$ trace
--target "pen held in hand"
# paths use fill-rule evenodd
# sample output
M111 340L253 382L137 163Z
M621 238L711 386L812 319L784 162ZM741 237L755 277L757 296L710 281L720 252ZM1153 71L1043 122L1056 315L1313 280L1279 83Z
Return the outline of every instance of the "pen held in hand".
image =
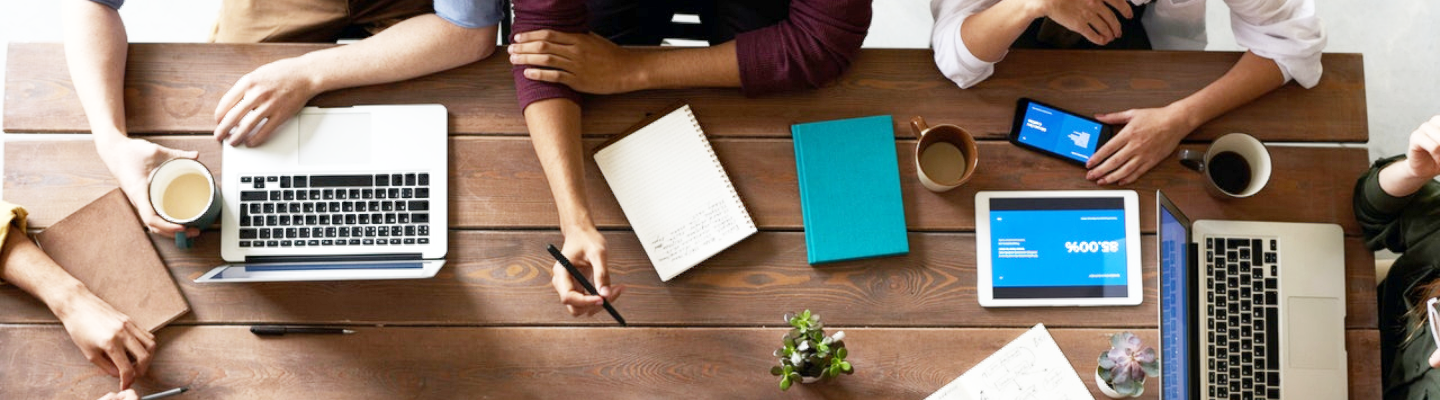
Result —
M552 244L547 247L548 252L559 262L574 279L580 283L582 287L592 295L600 296L599 292L567 258ZM627 326L627 323L605 298L601 295L603 308L622 326Z
M140 400L155 400L164 398L180 394L188 391L188 387L181 387L155 393L141 397Z

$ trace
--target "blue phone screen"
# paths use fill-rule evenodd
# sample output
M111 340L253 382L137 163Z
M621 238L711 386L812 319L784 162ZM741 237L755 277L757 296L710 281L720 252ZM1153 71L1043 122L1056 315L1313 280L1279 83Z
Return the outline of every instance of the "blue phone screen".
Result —
M1083 163L1089 160L1096 150L1102 128L1101 124L1075 116L1065 112L1032 102L1028 102L1018 136L1018 141Z

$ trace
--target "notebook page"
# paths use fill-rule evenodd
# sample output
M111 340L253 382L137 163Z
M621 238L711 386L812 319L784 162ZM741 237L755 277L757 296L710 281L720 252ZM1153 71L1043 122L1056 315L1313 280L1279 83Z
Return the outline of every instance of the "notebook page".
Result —
M925 400L1040 399L1069 400L1092 399L1092 396L1054 340L1042 324L1038 324L930 396Z
M595 159L648 256L662 279L668 280L758 231L740 201L688 107L682 107L595 153Z

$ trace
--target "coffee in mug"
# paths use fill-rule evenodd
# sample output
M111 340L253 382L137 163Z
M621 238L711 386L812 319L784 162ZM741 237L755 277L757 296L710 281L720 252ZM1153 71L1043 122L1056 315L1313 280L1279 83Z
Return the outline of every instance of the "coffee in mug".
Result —
M964 129L954 125L943 124L932 127L927 124L922 117L917 116L911 119L911 127L918 139L915 154L917 174L925 188L935 192L944 192L959 186L971 178L978 164L977 154L978 150L973 137Z
M1271 170L1271 161L1267 150L1259 140L1249 135L1238 133L1226 134L1214 142L1204 154L1191 150L1181 150L1180 155L1182 164L1205 175L1208 189L1225 196L1238 198L1249 197L1260 191L1268 182Z
M161 164L151 173L148 191L152 208L159 216L167 221L188 227L205 228L215 223L219 216L221 207L220 193L208 168L197 161L188 159L172 159ZM175 235L176 246L183 249L190 247L191 241L182 231Z

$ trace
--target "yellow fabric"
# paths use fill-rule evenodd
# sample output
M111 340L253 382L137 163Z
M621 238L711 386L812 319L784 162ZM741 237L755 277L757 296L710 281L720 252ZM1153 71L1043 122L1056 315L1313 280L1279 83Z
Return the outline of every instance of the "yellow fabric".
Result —
M0 222L4 222L0 226L0 256L3 256L4 248L3 244L6 243L7 236L11 233L12 228L16 228L17 234L24 235L26 230L27 213L25 209L17 205L2 201L0 201ZM5 284L1 280L0 285Z

